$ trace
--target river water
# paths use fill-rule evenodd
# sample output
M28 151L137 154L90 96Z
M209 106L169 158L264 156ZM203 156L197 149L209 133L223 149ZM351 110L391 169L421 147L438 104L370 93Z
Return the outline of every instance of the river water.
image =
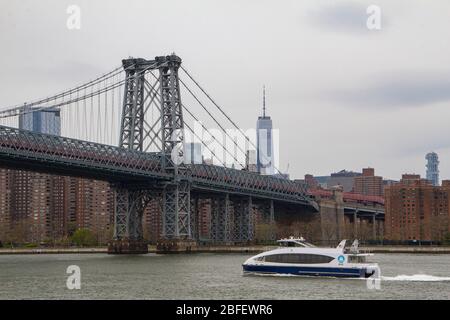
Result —
M237 254L207 254L159 255L153 254L129 256L116 256L104 254L7 255L0 255L0 299L450 299L450 255L412 254L377 254L372 260L378 262L381 269L382 279L379 289L369 289L364 279L305 278L292 276L243 276L240 264L251 255ZM81 289L69 290L66 285L67 277L66 272L69 265L78 265L81 271Z

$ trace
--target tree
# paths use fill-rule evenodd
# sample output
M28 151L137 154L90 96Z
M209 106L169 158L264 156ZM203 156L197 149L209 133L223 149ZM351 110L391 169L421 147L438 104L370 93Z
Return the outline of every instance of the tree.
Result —
M259 243L266 243L274 240L276 230L275 229L276 227L274 223L260 223L256 225L255 236L255 240Z
M447 232L444 239L443 243L446 245L450 245L450 232Z
M77 229L77 223L72 221L70 221L69 223L68 221L67 228L67 233L69 236L70 237L74 234Z
M94 235L90 230L86 229L77 229L74 233L71 238L72 241L75 245L83 247L84 246L92 246L96 244L96 239Z

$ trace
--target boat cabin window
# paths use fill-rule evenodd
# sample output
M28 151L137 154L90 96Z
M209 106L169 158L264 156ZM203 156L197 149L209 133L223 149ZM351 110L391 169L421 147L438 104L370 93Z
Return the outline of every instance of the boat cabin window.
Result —
M366 256L361 256L349 255L348 258L348 262L351 263L365 263L366 261Z
M299 247L302 246L298 244L293 242L281 242L280 245L282 247Z
M272 255L268 255L264 257L264 261L268 262L281 263L286 263L307 264L313 264L328 263L335 259L329 256L313 254L274 254Z

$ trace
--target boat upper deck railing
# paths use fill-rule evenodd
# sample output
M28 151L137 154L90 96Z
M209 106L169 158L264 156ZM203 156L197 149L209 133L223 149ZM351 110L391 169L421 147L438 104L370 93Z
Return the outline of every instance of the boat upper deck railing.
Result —
M291 238L288 238L277 240L280 246L285 247L299 247L312 248L316 247L316 246L312 244L305 241L305 239L301 237L299 238L289 237Z

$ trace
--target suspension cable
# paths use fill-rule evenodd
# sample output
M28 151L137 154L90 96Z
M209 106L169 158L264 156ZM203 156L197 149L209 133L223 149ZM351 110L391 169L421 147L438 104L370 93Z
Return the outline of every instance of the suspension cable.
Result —
M123 72L123 70L118 71L123 67L121 66L111 71L100 76L90 81L83 84L56 94L50 97L38 100L35 100L29 103L22 104L22 105L18 104L14 106L0 110L0 115L4 118L3 113L11 113L10 117L15 115L11 114L18 111L24 108L24 106L30 107L41 104L64 97L73 93L79 91L96 84L104 80L114 76L115 74Z
M182 104L183 109L196 121L200 124L205 131L222 147L224 151L230 155L233 159L239 165L243 168L245 168L245 167L229 150L222 144L219 141L195 116L186 106L185 104ZM197 135L195 136L201 140L199 141L202 141Z
M184 103L181 103L181 105L195 121L197 121L208 134L222 147L224 151L230 155L236 162L239 165L243 168L245 168L245 167L228 149L210 132L200 121L189 109ZM219 123L216 122L230 139L231 139L231 138ZM161 96L159 92L156 92L157 95L159 100L160 101ZM155 79L158 80L158 79L150 70L150 72ZM235 145L239 147L234 140L235 139L232 139ZM209 114L213 119L214 120L216 119L210 114ZM197 135L196 136L200 141L202 141ZM186 88L189 92L189 88L188 88L183 84ZM209 112L206 108L205 111L209 113ZM179 78L180 82L182 82L181 78L180 80ZM200 104L201 104L201 102L197 100ZM185 123L187 126L186 122Z
M256 145L248 138L242 130L223 110L211 97L203 88L191 75L181 64L180 67L191 80L204 94L220 112L221 114L225 116L228 120L245 138L256 150L258 149ZM274 169L281 175L281 171L273 165ZM264 154L262 154L266 161L267 160L271 160Z
M3 111L5 112L0 111L0 118L6 118L20 115L30 113L34 111L40 111L62 106L70 104L75 102L78 100L69 98L69 100L65 101L52 105L39 108L24 110L24 106L21 107L16 110L9 110ZM120 86L125 83L129 79L132 77L138 76L157 65L159 63L155 62L147 67L135 73L135 74L124 79L103 89L99 89L96 91L84 96L79 97L79 100L86 99L92 97L92 95L98 95L114 89ZM12 111L22 111L15 114L3 114L1 113L8 112ZM96 84L98 89L100 87L100 80L89 87L93 88ZM51 100L55 100L55 104L56 102L56 96L51 98ZM68 90L68 94L70 95L74 92ZM130 66L126 68L125 67L124 71L132 67ZM24 105L29 107L32 105ZM61 98L64 99L65 95ZM103 79L104 82L107 79ZM115 74L120 74L120 72ZM50 98L47 99L50 100Z
M203 145L207 148L210 153L211 151L212 156L218 160L221 165L222 163L223 167L226 167L226 164L220 160L220 159L215 153L215 152L210 149L207 144L204 143L201 139L187 123L185 123L186 126L189 130L191 132L201 141L202 145Z
M186 84L180 78L179 80L180 82L186 89L194 98L201 106L213 120L221 129L229 139L231 139L236 147L243 153L244 157L246 156L246 153L238 144L228 133L224 128L210 112L198 98L192 91L190 88L188 88Z

